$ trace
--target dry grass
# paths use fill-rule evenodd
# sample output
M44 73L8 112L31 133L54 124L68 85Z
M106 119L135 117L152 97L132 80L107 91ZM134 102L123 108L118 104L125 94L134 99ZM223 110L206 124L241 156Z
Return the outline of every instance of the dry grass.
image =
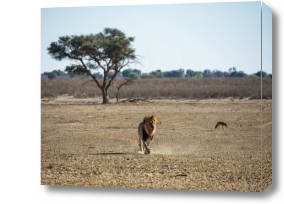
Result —
M272 103L267 103L269 104L263 103L262 114L263 120L262 124L263 144L263 149L262 153L263 157L262 159L263 163L263 189L266 189L271 183L272 185Z
M254 77L247 77L243 78L215 78L193 79L188 78L164 79L138 79L129 85L122 88L120 93L120 97L125 98L137 97L152 98L156 99L159 98L173 98L177 99L181 98L194 99L223 98L231 97L238 98L245 98L260 99L261 95L261 83L260 78ZM42 79L41 96L44 97L56 97L65 94L79 98L92 97L101 97L101 92L96 86L94 82L85 83L86 80L78 79L56 79L52 80ZM272 79L263 79L263 98L268 99L272 98ZM116 89L114 85L109 91L110 98L115 98ZM118 83L122 79L118 79Z
M261 181L261 172L260 100L236 100L232 99L204 100L157 100L152 103L123 103L106 105L100 105L98 99L81 99L61 97L56 99L42 101L41 158L41 181L43 185L86 186L141 188L183 189L198 190L247 191L260 191ZM136 154L137 146L137 127L142 118L148 114L155 114L160 120L155 138L151 147L153 154L149 155L140 155ZM265 134L264 139L264 157L266 186L271 183L272 171L270 167L271 161L271 124L272 100L263 101ZM214 128L217 121L225 121L229 128L216 130Z

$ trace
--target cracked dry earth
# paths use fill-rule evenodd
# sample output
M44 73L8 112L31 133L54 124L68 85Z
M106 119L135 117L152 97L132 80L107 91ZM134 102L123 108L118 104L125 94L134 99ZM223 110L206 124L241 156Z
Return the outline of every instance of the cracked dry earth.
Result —
M158 100L151 103L125 103L102 105L94 99L85 99L61 98L60 99L42 100L41 111L41 185L48 185L108 187L133 188L183 189L194 190L249 191L261 191L261 123L260 100L217 99L196 101L192 100ZM264 190L272 181L272 100L263 100L263 186ZM151 114L158 116L160 122L151 148L152 153L148 155L137 155L137 126L144 116ZM219 120L228 123L228 128L214 130L215 125Z

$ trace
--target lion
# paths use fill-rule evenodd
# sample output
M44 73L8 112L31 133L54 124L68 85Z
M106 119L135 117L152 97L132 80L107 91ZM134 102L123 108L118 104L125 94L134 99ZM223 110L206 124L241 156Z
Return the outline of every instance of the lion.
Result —
M153 115L151 116L144 117L143 122L140 123L138 127L138 138L139 154L150 154L150 150L149 146L151 142L152 142L156 131L156 127L158 122L158 119Z

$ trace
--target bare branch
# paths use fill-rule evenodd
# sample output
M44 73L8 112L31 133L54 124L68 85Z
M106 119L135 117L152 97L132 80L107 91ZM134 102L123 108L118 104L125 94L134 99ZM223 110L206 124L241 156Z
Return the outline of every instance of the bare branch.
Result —
M99 67L105 71L106 70L104 66L101 65L103 64L101 64L99 59L97 59L96 54L97 53L92 53L92 59L97 63ZM101 58L101 60L102 60L102 59Z
M80 61L82 64L88 76L90 76L96 83L99 88L102 89L102 86L101 86L96 78L96 76L91 74L90 70L88 70L88 69L83 60L84 59L80 59Z
M113 75L106 86L106 89L108 89L116 76L119 71L115 71L114 75Z
M131 78L128 79L124 80L122 83L117 86L116 99L117 103L119 100L119 95L120 89L124 86L125 86L133 82L135 80Z
M132 78L128 78L130 79L127 79L122 83L117 86L118 90L119 89L123 86L124 86L133 82L135 80Z

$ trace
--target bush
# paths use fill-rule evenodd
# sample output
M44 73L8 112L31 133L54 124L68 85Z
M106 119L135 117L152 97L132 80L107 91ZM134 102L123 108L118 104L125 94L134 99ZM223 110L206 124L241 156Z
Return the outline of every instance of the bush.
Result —
M123 98L140 97L147 98L145 97L156 98L174 98L178 99L181 98L196 99L219 98L233 97L238 98L243 98L247 97L256 99L260 99L261 95L260 78L256 77L245 77L243 78L200 78L202 79L194 78L152 78L136 79L129 85L122 88L120 92L120 97ZM41 88L41 97L55 97L64 94L72 95L72 96L80 98L89 97L101 97L101 93L99 89L93 81L89 81L89 79L58 79L56 78L52 80L46 79L42 79ZM272 80L269 78L263 78L263 98L272 98ZM115 98L116 87L110 87L109 94L110 98ZM117 79L118 82L125 79Z

